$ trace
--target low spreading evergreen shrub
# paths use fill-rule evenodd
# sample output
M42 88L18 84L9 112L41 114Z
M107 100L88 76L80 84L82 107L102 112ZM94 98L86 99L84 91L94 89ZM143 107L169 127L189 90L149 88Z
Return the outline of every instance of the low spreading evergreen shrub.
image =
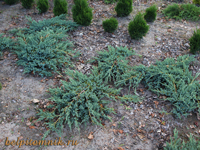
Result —
M131 0L119 0L119 1L116 6L115 9L116 13L117 11L117 16L122 17L128 16L132 11L133 9L132 10L132 5L133 1Z
M144 36L145 36L149 29L149 25L147 25L146 21L144 19L142 14L140 13L136 15L133 21L130 22L128 26L129 35L130 35L132 39L140 39Z
M193 3L199 6L200 6L200 0L193 0Z
M106 32L108 32L112 33L117 29L118 25L118 20L115 18L112 18L108 19L104 21L103 21L102 25L103 23L103 27Z
M2 36L5 34L0 34L0 55L2 55L2 51L8 48L12 49L12 47L14 44L12 40L10 38Z
M86 26L90 25L91 22L93 17L92 10L88 5L87 0L74 0L74 4L76 4L72 7L73 19L75 22L81 25Z
M0 82L0 91L2 88L2 84Z
M104 82L112 81L116 81L120 80L123 73L130 69L129 65L128 64L129 61L126 58L133 55L135 55L137 54L133 51L132 51L125 47L119 47L115 48L110 46L108 47L108 51L105 50L98 53L98 57L94 57L90 62L94 63L98 63L98 72L99 72L101 77L106 81Z
M62 14L67 14L67 10L68 12L67 7L68 5L66 0L54 0L54 5L53 12L55 16L58 16Z
M11 5L15 4L20 0L4 0L5 3L9 5Z
M179 6L178 4L172 4L174 5L170 5L165 9L163 10L163 14L168 18L173 18L178 20L183 19L195 21L200 20L200 16L199 18L200 12L200 7L198 7L193 4L183 4Z
M167 142L166 145L166 147L164 147L164 150L199 150L200 148L200 141L196 141L193 137L192 134L190 134L189 141L185 142L183 139L183 141L179 138L178 137L178 132L175 128L174 133L174 137L172 137L174 138L170 137L170 143Z
M27 9L30 9L32 6L34 2L34 0L21 0L22 4L23 7Z
M157 14L157 10L156 5L154 5L152 6L148 8L147 8L145 13L144 18L147 22L151 22L155 21Z
M71 49L72 43L64 39L67 37L66 32L75 28L77 24L71 21L66 21L65 15L61 15L54 18L37 22L29 18L29 23L30 27L22 29L16 29L11 31L17 38L17 45L13 47L18 56L17 64L23 66L24 66L24 73L28 73L32 72L33 74L37 73L41 76L51 76L53 71L57 71L60 68L67 65L69 66L71 63L71 58L75 57L77 56L73 50Z
M102 126L102 122L101 119L107 119L112 120L107 114L114 112L113 108L108 108L106 105L112 101L110 100L117 100L117 99L125 101L130 101L134 102L134 97L131 95L127 95L122 97L117 95L121 94L120 93L120 89L116 89L112 88L104 83L95 67L88 76L77 71L69 70L66 73L70 81L69 82L61 81L63 86L52 89L49 89L49 91L52 96L50 99L51 103L47 108L42 110L40 109L38 114L39 118L38 121L42 120L46 121L45 123L49 129L44 135L43 139L52 131L56 131L60 136L62 133L62 129L66 123L71 129L73 125L78 128L81 124L85 124L85 125L91 121L93 123Z
M48 0L38 0L37 4L37 8L39 11L39 13L43 13L47 11L49 8L49 4Z
M127 72L122 75L123 80L119 81L117 85L124 84L130 84L129 88L133 87L137 87L139 83L142 83L152 91L159 95L164 95L168 97L164 100L166 100L170 101L174 106L172 113L174 113L177 117L181 118L181 114L187 116L189 113L198 109L200 110L200 105L198 105L198 102L200 98L200 86L199 81L194 80L199 76L200 73L196 74L195 78L194 76L193 78L192 72L189 71L189 66L191 62L195 60L193 56L185 55L183 56L179 56L176 61L172 58L168 58L161 62L157 61L155 65L151 65L150 67L146 67L142 65L138 66L137 66L132 70Z
M194 54L197 52L200 52L200 29L196 29L198 30L194 31L193 36L189 39L190 43L190 52Z
M33 21L31 17L28 18L27 16L26 18L28 21L27 25L28 23L29 27L27 28L14 29L8 32L11 32L9 33L15 34L19 32L22 32L24 34L33 34L46 28L47 27L55 32L57 29L62 28L66 30L67 31L72 31L77 27L79 26L74 22L70 20L66 20L66 15L62 14L62 15L54 17L50 19L46 19L38 21L38 22L34 20Z
M17 38L18 44L15 48L16 49L15 53L17 54L18 58L17 64L24 67L24 73L31 73L36 74L36 73L43 77L44 76L51 76L53 71L57 71L57 70L65 65L70 65L71 61L70 60L70 56L74 53L71 48L72 47L72 43L68 41L65 41L64 38L66 38L66 32L62 28L57 30L56 32L47 28L41 31L40 31L35 34L24 35L19 33Z

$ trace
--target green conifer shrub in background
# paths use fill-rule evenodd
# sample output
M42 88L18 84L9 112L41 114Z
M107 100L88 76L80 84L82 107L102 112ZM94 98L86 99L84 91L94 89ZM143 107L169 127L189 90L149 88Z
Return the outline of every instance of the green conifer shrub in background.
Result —
M145 13L144 18L147 22L151 22L155 21L157 14L157 10L156 5L154 5L152 6L148 8L147 8Z
M50 100L52 102L44 112L41 108L38 114L39 118L38 121L42 120L46 121L45 123L49 129L45 134L43 138L47 136L50 131L56 131L60 136L62 133L63 125L67 124L71 129L73 125L78 128L82 124L86 124L91 121L94 125L95 124L102 126L102 122L101 119L107 119L111 120L111 118L107 115L115 111L111 108L108 108L107 105L109 103L113 100L117 100L128 101L134 102L134 97L131 95L122 96L124 97L119 96L120 92L120 89L115 89L110 87L104 83L96 68L95 67L88 76L84 74L77 71L69 70L66 73L69 78L69 82L65 81L61 81L63 86L57 88L49 89L49 91L52 96Z
M117 29L118 25L118 20L115 18L109 18L111 19L107 19L104 21L103 21L102 25L103 23L103 27L106 32L108 32L112 33Z
M119 0L104 0L104 3L107 4L112 4L118 1Z
M190 43L190 52L194 54L199 51L200 53L200 29L196 29L196 31L194 31L193 36L189 39Z
M167 142L166 145L166 147L164 147L164 150L199 150L200 148L200 141L196 141L192 135L193 134L190 134L189 141L185 142L184 139L182 142L181 138L178 138L178 132L175 128L174 133L174 137L172 137L174 138L170 137L170 143Z
M88 5L87 0L74 0L74 4L76 4L72 7L73 19L75 22L81 25L86 26L90 25L91 22L93 17L92 10Z
M174 107L171 112L177 116L177 117L181 118L181 114L187 116L191 112L197 109L200 111L200 105L198 105L200 97L200 86L199 81L195 80L199 75L200 73L197 73L195 77L193 77L192 72L189 71L189 66L191 62L195 60L193 56L185 55L183 56L179 56L175 62L175 58L168 58L163 61L157 61L155 65L148 67L142 65L134 67L133 70L127 72L122 75L122 80L118 82L118 85L123 84L127 85L128 84L130 85L129 88L133 87L137 87L139 83L141 83L146 86L150 90L155 93L159 95L163 95L167 96L166 100L171 102Z
M130 50L126 47L119 47L115 48L111 46L109 46L108 49L108 51L105 50L98 53L98 57L94 57L90 62L92 63L97 62L98 64L98 70L103 80L104 78L105 82L112 81L117 81L121 79L122 74L126 72L130 67L128 64L129 61L126 58L130 56L136 55L136 53L135 52Z
M49 8L49 4L48 0L38 0L37 4L37 8L39 11L39 13L43 13L47 11Z
M0 91L2 89L2 85L0 81Z
M130 35L132 39L136 39L136 40L140 39L144 36L145 36L149 29L149 25L147 25L146 21L144 19L142 14L140 13L136 15L133 21L130 22L128 26L129 35Z
M22 4L23 7L27 9L30 9L32 6L34 2L34 0L21 0Z
M200 0L193 0L193 4L195 4L199 6L200 6Z
M116 13L117 11L117 16L122 17L128 16L132 11L133 10L132 5L133 1L131 0L119 0L119 1L116 6L115 9Z
M4 0L5 3L9 5L11 5L15 4L20 0Z
M162 13L168 18L179 19L179 17L178 17L180 12L180 8L178 4L171 4L173 5L168 5L168 7L163 10Z
M68 5L66 0L54 0L54 5L53 12L55 16L58 16L62 14L67 14L68 9L67 8Z
M166 18L172 18L178 20L184 19L189 20L196 21L200 20L200 16L199 18L200 12L200 7L195 6L194 4L191 4L187 3L189 4L184 4L180 5L176 4L169 5L168 7L163 10L163 13Z

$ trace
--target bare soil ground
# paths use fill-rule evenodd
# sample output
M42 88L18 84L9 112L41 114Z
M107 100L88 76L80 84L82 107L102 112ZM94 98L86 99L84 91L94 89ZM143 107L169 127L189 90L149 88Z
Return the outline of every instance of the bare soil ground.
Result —
M173 132L174 127L178 129L181 138L188 141L188 135L191 133L197 137L200 137L200 130L199 126L200 122L197 118L197 114L192 114L189 117L181 119L174 118L172 114L162 113L164 109L168 113L172 106L167 101L157 99L161 99L165 97L158 97L146 89L141 85L136 92L144 99L141 103L126 105L119 102L111 103L110 106L116 110L117 114L111 114L113 122L105 121L104 128L89 124L86 127L82 126L80 132L76 129L70 131L68 127L64 128L62 139L67 145L68 140L77 140L78 145L74 146L70 144L65 146L53 146L41 147L41 149L48 150L55 149L78 150L115 150L119 149L140 150L150 150L163 149ZM189 39L196 27L200 28L200 22L194 22L169 20L165 20L159 11L156 22L150 24L150 29L146 36L141 40L137 41L130 38L127 29L128 24L133 18L138 11L144 11L152 3L156 3L161 11L170 2L164 1L153 1L145 2L137 1L133 2L134 10L128 17L117 17L119 24L119 28L113 34L105 33L102 26L102 20L112 16L116 17L114 10L115 4L106 5L101 1L90 1L90 6L93 7L93 21L91 25L87 27L78 27L78 29L69 33L69 39L73 41L76 50L81 52L80 62L75 62L79 71L86 72L90 69L90 65L82 63L97 55L97 52L103 49L107 49L107 45L118 46L126 46L135 50L139 54L143 57L134 57L131 61L131 65L143 64L148 66L153 63L158 59L162 60L168 57L174 57L189 53ZM30 126L29 121L36 120L36 114L39 104L34 104L31 100L36 99L40 100L40 104L50 97L46 91L50 87L54 87L59 86L59 81L64 79L56 75L49 78L43 78L31 75L23 74L23 68L16 65L16 56L8 50L4 52L3 58L0 61L0 81L3 85L3 89L0 92L0 149L10 150L8 149L35 150L40 148L37 146L23 146L19 149L18 146L5 146L5 140L7 136L11 140L17 140L18 136L22 140L30 139L37 140L41 139L46 130L42 122L36 122L34 126ZM11 6L3 4L0 0L0 33L5 33L12 28L21 27L25 27L27 22L24 16L30 16L35 20L41 20L53 17L53 2L50 0L50 7L49 11L41 15L34 8L29 10L23 9L20 3ZM191 69L195 75L200 69L200 54L195 54L197 61ZM55 140L59 138L55 133L51 133L46 140ZM71 8L73 4L72 1L68 1L69 11L69 19L72 19ZM124 87L122 92L127 93L128 89ZM90 133L94 136L91 140L88 137Z

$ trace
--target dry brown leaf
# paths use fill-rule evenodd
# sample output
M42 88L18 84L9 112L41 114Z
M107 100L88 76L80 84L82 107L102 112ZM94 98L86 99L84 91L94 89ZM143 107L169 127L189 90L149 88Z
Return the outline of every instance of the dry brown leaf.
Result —
M123 132L123 130L118 130L118 131L121 135Z
M112 126L116 126L116 124L112 124Z
M32 102L35 103L39 103L39 100L37 99L33 99Z
M33 126L29 126L30 129L35 129L37 127Z
M93 133L94 132L90 132L90 135L89 133L88 139L92 140L94 138Z
M124 150L124 148L120 147L118 147L118 150Z

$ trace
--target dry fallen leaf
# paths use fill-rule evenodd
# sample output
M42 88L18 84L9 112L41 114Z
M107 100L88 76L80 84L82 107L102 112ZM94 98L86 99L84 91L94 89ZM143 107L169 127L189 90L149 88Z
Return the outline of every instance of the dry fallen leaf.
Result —
M92 140L94 138L93 133L94 132L90 132L90 135L89 133L88 139Z
M112 126L116 126L116 124L112 124Z
M28 120L26 123L27 126L30 126L31 124L32 123Z
M37 127L33 126L29 126L30 129L35 129Z
M121 135L123 132L123 130L118 130L118 131Z
M32 102L35 103L39 103L39 100L37 99L33 99Z
M138 137L142 140L145 136L141 134L137 134Z
M118 147L118 150L124 150L124 148L120 147Z

